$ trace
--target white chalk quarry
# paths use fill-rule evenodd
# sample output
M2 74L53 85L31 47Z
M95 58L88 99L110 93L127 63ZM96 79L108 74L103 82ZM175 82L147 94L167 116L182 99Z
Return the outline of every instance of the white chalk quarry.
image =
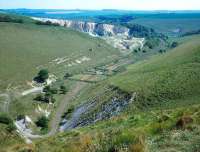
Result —
M65 27L74 29L81 32L87 33L92 36L96 37L100 37L106 40L106 42L107 42L117 48L124 50L132 50L136 48L142 48L144 44L145 40L144 38L136 38L132 36L130 36L129 31L130 33L130 29L126 27L113 25L109 24L96 23L79 21L65 20L57 19L43 18L39 18L33 17L33 19L38 21L45 22L49 21ZM77 63L80 64L80 62Z

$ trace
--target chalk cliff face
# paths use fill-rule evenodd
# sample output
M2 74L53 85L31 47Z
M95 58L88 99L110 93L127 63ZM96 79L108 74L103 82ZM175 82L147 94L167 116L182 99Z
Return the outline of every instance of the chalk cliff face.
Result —
M41 22L45 23L49 22L55 24L69 28L71 28L78 31L87 33L91 35L92 36L97 36L102 38L106 40L106 42L113 46L113 47L117 48L121 50L132 50L136 48L142 48L145 42L145 39L143 38L137 38L133 37L130 33L130 29L125 27L108 24L95 23L89 22L76 21L68 20L53 19L45 18L32 18L34 19Z
M88 22L77 21L65 20L54 19L42 18L35 18L33 19L38 20L44 22L50 21L50 22L58 24L61 26L62 26L74 29L79 31L88 33L92 35L101 36L112 36L119 35L119 34L128 36L129 33L129 29L125 27L122 27L108 24L104 24Z

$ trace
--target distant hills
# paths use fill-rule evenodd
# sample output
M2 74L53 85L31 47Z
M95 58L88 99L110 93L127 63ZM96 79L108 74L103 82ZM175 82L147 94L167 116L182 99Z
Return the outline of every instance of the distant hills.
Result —
M152 28L157 32L165 34L169 36L179 36L187 32L190 32L195 30L199 30L200 24L200 10L183 10L173 11L163 10L149 11L145 11L117 10L108 9L102 10L83 10L77 9L73 10L55 9L9 9L3 10L0 11L11 13L34 17L50 18L57 19L63 19L83 21L87 21L99 23L116 24L129 23L133 23L141 25L147 27Z

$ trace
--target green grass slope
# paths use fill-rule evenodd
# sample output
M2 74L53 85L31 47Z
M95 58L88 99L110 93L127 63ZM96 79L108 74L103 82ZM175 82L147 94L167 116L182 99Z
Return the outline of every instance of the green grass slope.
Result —
M165 54L160 55L153 57L149 60L132 65L127 68L127 71L110 79L110 83L115 86L117 86L123 90L130 92L137 92L137 100L144 105L156 104L161 101L174 101L179 100L183 103L183 100L195 100L199 97L200 89L200 45L199 43L200 37L194 37L194 38Z
M144 61L138 62L127 67L127 69L122 73L112 77L95 85L90 88L84 90L85 93L79 97L76 101L79 103L83 101L86 101L92 97L98 96L98 94L102 94L102 92L105 92L105 95L101 95L101 100L97 101L100 103L105 103L108 98L107 97L112 95L112 90L110 94L105 88L109 88L109 86L117 87L124 91L130 93L128 94L136 93L136 100L134 106L138 105L139 108L160 107L169 107L199 103L199 99L198 101L200 90L199 92L200 82L200 63L199 65L200 59L200 43L199 45L200 36L193 36L183 40L180 42L180 46L166 53L154 56Z
M125 112L120 115L104 121L98 122L96 124L81 128L71 130L46 139L36 140L32 145L28 145L16 142L8 148L11 151L18 151L27 150L37 152L49 151L50 152L83 152L87 151L96 152L148 152L146 151L155 152L180 151L183 152L197 152L200 147L199 139L200 125L200 113L199 109L200 105L199 94L199 64L200 46L198 42L200 37L195 37L185 42L175 49L165 54L152 57L148 60L129 66L126 71L111 78L97 85L95 90L94 84L92 87L85 90L86 93L80 94L80 98L85 99L89 96L95 95L107 85L114 85L125 91L130 93L135 92L137 93L137 102L133 102L133 105L137 104L141 106L146 106L159 105L150 110L137 109L129 107ZM168 104L173 106L167 107Z
M0 88L6 88L10 84L14 86L22 84L27 80L31 80L36 74L40 68L48 68L50 72L55 74L59 76L64 76L64 72L78 73L84 70L98 65L105 64L114 60L120 55L119 51L106 44L104 41L97 38L93 38L85 34L68 29L60 27L53 26L39 25L34 24L34 21L27 21L27 18L22 18L24 23L0 22L0 74ZM89 61L69 67L67 65L80 59L84 56L91 59ZM68 59L68 60L60 64L55 63L49 63L53 60L57 58L61 58L64 57Z
M110 152L114 151L121 152L167 152L171 151L192 152L197 152L200 146L199 140L200 122L199 115L200 117L199 105L195 105L197 106L184 107L167 110L163 110L163 115L161 115L159 110L157 110L146 112L139 112L133 115L131 113L127 115L122 115L118 117L115 117L108 121L98 123L94 125L83 128L77 129L56 135L47 139L43 139L35 142L35 152L41 152L45 151L54 152L56 151L61 152L83 152L87 151L94 152ZM187 124L182 128L178 128L176 124L182 118L188 116L193 122ZM160 120L165 117L163 121Z
M77 106L82 102L86 102L97 95L96 101L99 109L105 102L109 102L116 93L112 90L105 90L111 87L121 90L117 93L120 97L120 91L131 94L136 92L136 97L133 103L123 113L108 120L101 121L89 126L75 129L51 137L33 141L33 144L27 145L14 133L5 134L7 128L1 124L0 133L2 135L0 139L3 147L3 151L16 152L28 151L39 152L69 152L145 152L149 151L156 152L178 151L185 152L197 152L200 147L199 139L200 125L200 94L200 36L196 36L182 42L178 47L166 53L154 56L147 60L131 65L123 72L96 84L92 84L82 91L78 97L71 104ZM20 82L22 83L26 80L30 80L38 70L37 67L50 69L51 73L62 76L64 75L63 71L77 73L91 67L110 62L119 56L119 52L107 45L99 39L91 38L84 34L58 27L42 26L35 25L31 23L0 23L0 54L0 74L0 86L5 88L10 83ZM66 64L53 64L49 62L56 58L65 56L69 57L71 61L76 60L83 56L91 57L91 60L78 66L66 67ZM94 112L98 112L98 108L92 112L88 111L88 115L93 116ZM3 138L7 138L7 142L3 143ZM152 109L145 110L142 108L148 108L153 107Z
M169 35L180 35L187 32L197 30L199 29L200 21L199 17L189 17L175 18L171 17L167 18L163 17L149 17L145 18L138 18L132 21L134 23L138 24L155 29L158 33L159 32Z
M23 143L24 145L24 140L17 134L19 133L14 132L10 133L7 129L7 125L1 124L0 125L0 145L1 149L0 147L0 152L9 152L9 148L12 147L18 146L22 147Z
M200 115L199 106L200 102L199 97L200 77L200 57L200 45L199 43L200 37L195 37L186 41L178 47L165 54L155 56L145 61L131 65L127 69L127 71L117 75L96 86L96 90L94 86L84 91L88 92L88 96L92 96L107 85L114 85L127 92L131 93L135 92L137 93L136 100L133 104L134 109L130 106L124 113L109 120L99 122L93 125L82 128L78 128L47 139L36 141L35 146L35 151L40 152L40 151L79 152L91 151L92 152L135 152L166 152L170 151L193 152L199 151L200 145L199 141L200 121ZM149 110L143 110L142 107L151 107L154 106L154 108ZM85 101L87 95L83 94L81 98ZM135 108L135 105L139 105L140 108Z

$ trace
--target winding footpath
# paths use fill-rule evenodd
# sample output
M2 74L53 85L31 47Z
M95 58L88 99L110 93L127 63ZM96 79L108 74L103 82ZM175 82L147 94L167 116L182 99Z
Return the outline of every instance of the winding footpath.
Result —
M56 113L51 123L51 130L46 136L46 137L54 135L58 130L59 128L59 124L61 121L62 114L64 113L69 102L73 100L76 96L87 84L88 83L82 82L77 82L75 87L69 92L68 92L64 98L60 103L56 111Z
M24 130L16 123L15 122L16 127L17 125L18 131L22 137L24 137L27 143L31 143L32 141L30 140L34 139L43 138L49 137L56 134L59 129L59 123L61 122L62 114L64 113L69 102L73 100L76 96L87 84L88 83L82 82L77 82L72 90L70 90L60 102L56 110L55 115L52 120L50 126L51 129L48 134L44 135L37 135L31 134L31 133Z

